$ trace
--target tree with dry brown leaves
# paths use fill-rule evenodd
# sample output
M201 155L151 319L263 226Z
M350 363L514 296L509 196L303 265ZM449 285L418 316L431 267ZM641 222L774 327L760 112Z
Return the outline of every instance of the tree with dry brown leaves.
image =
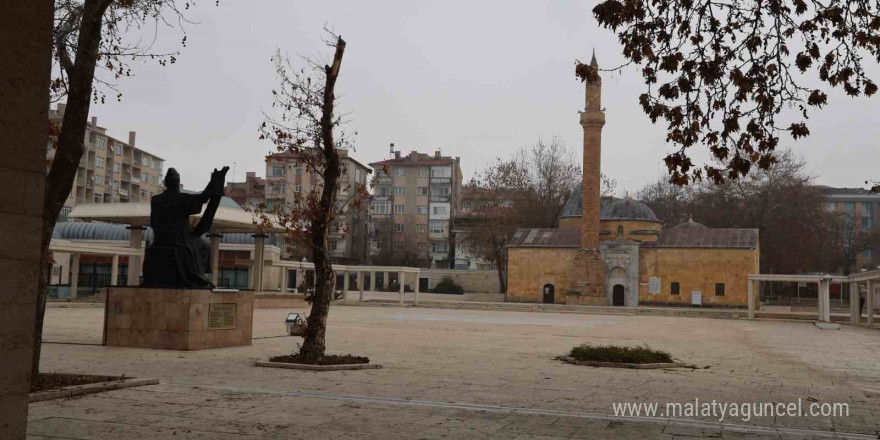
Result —
M591 10L599 23L617 34L628 63L639 66L648 89L639 98L640 106L653 122L664 121L668 131L667 140L678 148L664 159L672 182L681 185L705 177L716 183L737 179L747 175L753 167L768 169L775 161L781 133L786 132L795 140L809 135L808 115L826 105L828 88L840 88L849 96L873 96L879 88L865 68L867 63L880 62L880 2L865 0L845 0L825 2L817 0L605 0ZM691 158L687 148L704 145L718 161L698 167ZM576 75L585 80L589 79L588 69L579 64Z
M310 251L315 268L315 288L311 300L311 310L307 320L307 330L299 354L303 362L315 362L324 357L326 346L325 338L327 318L334 291L335 278L329 253L329 238L333 229L346 234L348 225L340 221L346 213L357 210L365 214L368 195L365 185L344 183L342 179L347 171L340 158L340 149L353 150L352 137L344 130L345 116L337 111L338 101L336 90L346 43L341 37L328 31L330 38L325 43L334 50L333 59L327 64L308 58L303 61L308 67L295 68L289 58L277 53L273 60L280 85L273 90L273 107L280 115L276 117L267 115L266 120L260 127L260 138L272 141L278 151L292 153L306 168L308 173L317 175L321 183L307 193L297 193L292 202L269 209L264 205L256 217L267 225L272 222L282 225L290 242L304 243Z
M46 178L41 237L41 261L48 261L50 240L61 210L72 189L79 163L85 149L84 140L91 102L103 102L108 91L122 98L115 81L132 75L130 61L140 59L154 60L163 65L175 62L176 53L157 53L147 44L131 35L142 30L156 30L163 27L180 27L187 22L184 13L195 1L155 0L55 0L54 6L53 51L53 76L48 83L51 102L66 100L66 108L61 125L49 127L48 136L56 152ZM35 325L32 376L38 375L41 352L42 333L50 272L48 267L39 280ZM182 44L186 41L184 33Z

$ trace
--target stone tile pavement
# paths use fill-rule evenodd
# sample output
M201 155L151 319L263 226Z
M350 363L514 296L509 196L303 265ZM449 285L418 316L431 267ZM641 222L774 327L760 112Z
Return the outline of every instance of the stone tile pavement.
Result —
M285 309L257 309L254 320L253 346L193 352L163 351L52 343L44 346L43 370L160 378L160 385L31 405L29 435L34 438L114 439L119 438L189 438L434 439L683 438L876 438L880 423L880 332L846 326L837 331L822 331L808 323L635 316L381 308L340 306L330 309L329 352L364 354L385 365L385 369L321 373L253 367L253 361L295 350L298 338L282 337ZM695 400L727 402L837 402L849 404L849 417L754 417L747 421L726 419L722 425L713 417L637 419L614 417L612 403L691 402ZM552 359L580 343L646 344L670 351L675 358L702 367L694 370L628 370L576 367ZM51 308L47 315L46 341L99 344L102 308Z

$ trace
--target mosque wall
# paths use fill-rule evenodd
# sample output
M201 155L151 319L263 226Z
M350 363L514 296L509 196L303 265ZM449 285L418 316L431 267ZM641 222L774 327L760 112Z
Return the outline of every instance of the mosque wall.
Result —
M701 305L714 306L748 306L747 288L747 275L759 273L759 249L689 248L659 248L641 247L639 266L640 279L639 288L639 305L660 304L664 305L675 304L690 305L694 292L701 292ZM651 277L659 277L659 292L651 293ZM723 284L723 295L716 295L716 284ZM679 294L672 293L673 283L678 283Z
M543 302L543 287L547 284L552 284L554 288L554 303L561 304L566 304L566 291L570 288L573 262L578 250L577 248L543 248L516 247L508 249L508 285L507 302L524 302L539 303Z

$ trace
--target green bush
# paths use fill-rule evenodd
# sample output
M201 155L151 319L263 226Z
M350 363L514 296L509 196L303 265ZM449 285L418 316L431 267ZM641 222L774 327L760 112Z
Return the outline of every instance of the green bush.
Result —
M667 352L659 350L654 350L647 346L635 347L630 347L610 345L600 346L592 346L585 344L573 348L569 355L572 358L581 361L590 361L643 364L650 363L673 363L671 355Z
M464 289L459 285L449 276L445 276L431 291L432 293L455 294L460 295L464 293Z

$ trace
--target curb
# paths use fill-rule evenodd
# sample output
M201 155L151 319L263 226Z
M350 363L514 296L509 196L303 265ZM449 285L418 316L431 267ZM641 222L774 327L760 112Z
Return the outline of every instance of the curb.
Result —
M83 395L134 387L159 384L159 379L151 378L143 379L124 379L119 381L103 382L65 387L58 389L37 392L29 394L29 403L72 397Z
M383 368L381 364L358 364L336 365L320 365L302 364L262 361L258 361L254 364L258 367L278 368L313 371L331 371L352 370L375 369Z
M647 363L643 364L627 363L606 362L594 361L580 361L567 356L559 356L555 358L574 365L584 366L601 367L636 369L652 369L675 368L695 368L694 366L682 363Z

